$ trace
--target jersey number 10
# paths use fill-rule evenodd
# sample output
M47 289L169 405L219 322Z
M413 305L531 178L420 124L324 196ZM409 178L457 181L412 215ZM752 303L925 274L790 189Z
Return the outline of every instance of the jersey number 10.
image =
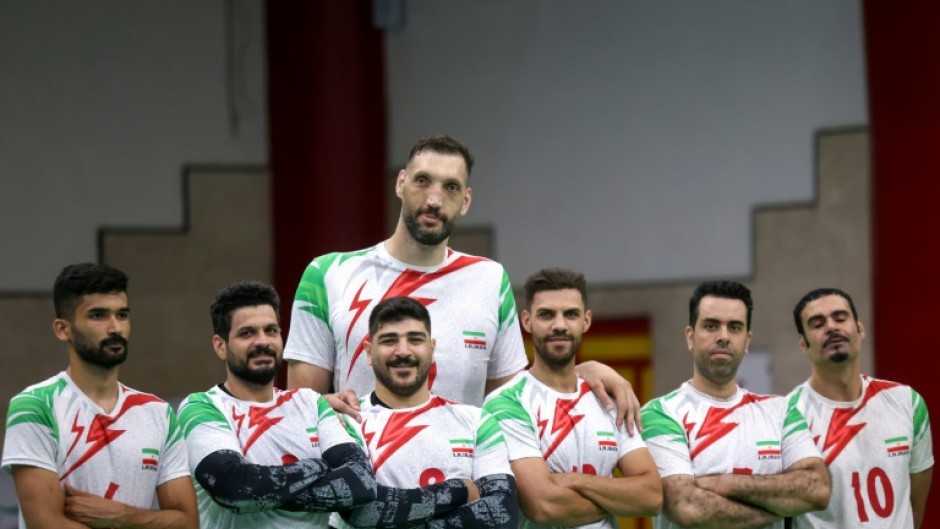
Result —
M879 467L874 467L869 472L866 481L866 487L869 504L874 513L882 518L886 518L893 512L895 503L894 492L890 481L885 471ZM865 507L861 479L859 472L852 472L852 486L857 505L859 520L863 522L869 522L869 517ZM883 504L879 497L877 485L879 481L884 494Z

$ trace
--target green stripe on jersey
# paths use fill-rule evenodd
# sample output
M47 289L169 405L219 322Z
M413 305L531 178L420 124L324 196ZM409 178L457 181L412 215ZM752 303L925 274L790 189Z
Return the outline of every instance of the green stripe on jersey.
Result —
M784 422L783 435L784 439L797 432L804 430L808 430L808 425L803 414L796 405L802 391L801 387L790 399L787 404L787 410Z
M160 453L158 449L150 448L142 448L142 454L150 455L155 456L159 456L159 452Z
M475 331L463 331L463 335L469 337L478 337L485 338L486 336L485 332Z
M225 417L222 413L213 403L209 396L204 392L192 394L186 399L180 409L179 420L183 434L187 437L197 425L214 423L226 430L230 430L230 427Z
M501 300L499 310L499 321L498 332L511 325L515 324L517 315L517 311L513 293L508 275L504 268L502 276L499 296Z
M907 442L908 440L907 436L898 436L900 437L895 437L887 439L885 439L884 443L887 444L893 444L903 442Z
M656 437L665 436L672 442L686 443L686 432L680 424L666 413L663 407L663 401L676 396L676 391L670 394L653 400L646 404L641 410L641 417L643 426L642 437L645 441Z
M183 434L178 417L175 411L168 404L167 409L167 419L168 425L166 441L166 446L169 447L174 445L183 438Z
M18 424L29 423L42 425L48 428L54 439L59 440L58 426L54 416L53 403L56 397L64 391L67 386L67 382L64 378L60 378L51 384L44 386L35 387L14 396L10 403L8 411L6 427L8 429Z
M482 451L487 451L493 447L505 442L499 422L493 415L484 410L481 415L480 424L478 428L476 443ZM473 444L473 440L458 440L464 441L468 444Z
M521 395L528 379L522 376L519 381L515 385L502 390L498 395L484 403L483 409L494 417L498 423L509 420L518 421L531 431L535 430L533 426L531 417L521 402Z
M912 388L911 387L912 397L912 403L914 412L913 417L914 435L916 439L922 436L925 432L929 430L930 424L929 417L926 405L921 395Z
M294 300L298 309L309 313L321 320L328 326L330 325L329 316L329 303L324 278L328 270L338 258L342 257L342 253L331 253L316 258L313 262L308 265L303 274L297 289Z

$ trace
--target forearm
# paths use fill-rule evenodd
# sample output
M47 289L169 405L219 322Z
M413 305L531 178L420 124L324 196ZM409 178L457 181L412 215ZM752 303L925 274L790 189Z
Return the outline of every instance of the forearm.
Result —
M520 503L523 513L531 520L539 524L563 526L576 526L596 522L606 517L608 513L594 502L570 487L570 478L576 475L572 473L550 473L544 483L539 483L537 488L520 488Z
M331 448L323 454L324 460L335 468L290 499L281 505L281 509L293 511L320 512L346 510L373 501L376 497L376 486L370 463L362 452L356 445L349 443Z
M516 529L518 525L518 506L515 480L512 475L503 474L483 477L475 481L480 491L481 498L469 504L463 505L452 511L429 521L427 525L428 529Z
M591 501L610 514L627 517L654 516L660 512L662 505L662 486L657 474L647 473L625 477L614 478L585 474L578 474L572 482L571 488Z
M663 509L665 516L682 527L695 527L701 529L756 529L772 523L781 518L766 510L731 499L726 498L695 486L688 475L687 486L679 488L667 484L668 477L664 482L665 498Z
M206 490L216 503L238 513L257 512L278 507L290 500L329 472L330 468L326 462L318 459L305 459L293 464L284 466L267 466L248 463L240 453L227 450L220 450L204 458L196 467L194 474L196 480Z
M156 511L152 510L147 510L126 506L125 512L116 518L108 521L108 527L112 527L115 529L194 529L195 526L191 524L183 512L169 509Z
M797 469L774 475L747 475L729 474L696 479L696 485L725 497L733 499L762 508L783 517L794 516L827 507L829 498L830 488L828 471L822 466L818 468L807 468Z
M428 521L435 517L449 512L466 503L468 498L468 488L460 479L450 479L440 483L419 488L407 489L377 485L375 500L340 514L350 523L358 527L385 529L402 529Z

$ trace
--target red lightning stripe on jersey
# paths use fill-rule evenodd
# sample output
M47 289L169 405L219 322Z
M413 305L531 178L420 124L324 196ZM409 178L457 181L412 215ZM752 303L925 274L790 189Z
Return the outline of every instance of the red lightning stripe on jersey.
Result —
M571 415L570 412L585 394L590 393L590 389L586 382L582 381L579 394L575 399L557 399L552 423L551 432L554 436L553 442L542 456L546 459L551 455L570 433L574 429L575 425L583 419L584 415Z
M80 411L76 411L76 412L71 429L71 432L76 434L76 435L71 445L66 454L66 459L70 455L80 439L83 433L85 428L79 425L78 422Z
M409 421L434 408L445 405L448 401L440 397L433 397L427 405L412 411L404 412L393 412L382 431L376 446L376 452L387 446L373 463L373 471L377 473L384 462L419 433L428 425L408 426ZM375 431L367 438L371 440Z
M152 395L135 393L127 396L117 414L113 417L97 414L92 421L87 431L86 442L91 444L78 460L60 477L60 482L106 446L123 434L126 430L110 429L111 425L117 421L129 410L137 406L153 402L163 402L158 398Z
M248 451L255 441L263 435L266 431L280 422L285 417L269 417L268 414L282 405L292 399L297 390L296 388L288 391L280 392L274 404L267 407L260 407L250 406L248 413L249 418L248 429L255 428L244 445L243 452L246 456Z
M345 339L346 347L348 348L349 337L356 323L364 311L372 301L372 299L361 299L360 296L368 280L365 280L362 284L351 302L348 311L356 310L356 313L353 317L347 331Z
M549 421L546 419L541 419L541 407L537 411L536 421L539 431L539 438L540 442L544 436L545 430Z
M736 410L746 405L767 399L772 396L746 393L739 403L729 408L720 408L710 407L695 437L697 442L695 447L690 453L690 459L694 459L697 455L732 431L738 426L738 422L723 422L727 417ZM687 423L687 415L682 419L687 432L691 433L696 423Z
M399 275L382 297L382 301L394 297L407 297L423 286L435 280L468 266L485 260L485 258L475 256L463 255L451 263L436 271L428 273L412 270L406 270ZM358 359L361 355L369 338L368 332L362 339L353 354L351 358L347 375L348 380ZM414 298L426 307L437 300L432 298ZM347 330L347 341L355 322L355 318Z
M831 464L856 435L864 428L867 423L849 425L848 421L857 415L873 397L882 391L897 386L897 383L879 380L871 380L859 405L854 408L837 408L833 412L825 438L823 442L822 451L826 455L825 460L827 466Z

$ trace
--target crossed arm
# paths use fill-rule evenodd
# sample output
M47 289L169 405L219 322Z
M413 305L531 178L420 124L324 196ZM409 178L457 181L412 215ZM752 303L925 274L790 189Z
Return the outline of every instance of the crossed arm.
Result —
M475 481L460 479L450 479L440 483L412 489L403 489L378 485L376 500L341 514L353 526L383 529L401 529L418 525L431 529L515 529L518 523L518 512L516 504L516 487L514 478L507 474L495 474L479 478Z
M14 482L22 513L28 527L32 529L84 529L88 528L165 529L196 529L198 525L198 514L193 487L188 476L170 480L156 487L160 510L141 509L69 487L67 497L59 482L58 474L42 468L18 465L13 467Z

